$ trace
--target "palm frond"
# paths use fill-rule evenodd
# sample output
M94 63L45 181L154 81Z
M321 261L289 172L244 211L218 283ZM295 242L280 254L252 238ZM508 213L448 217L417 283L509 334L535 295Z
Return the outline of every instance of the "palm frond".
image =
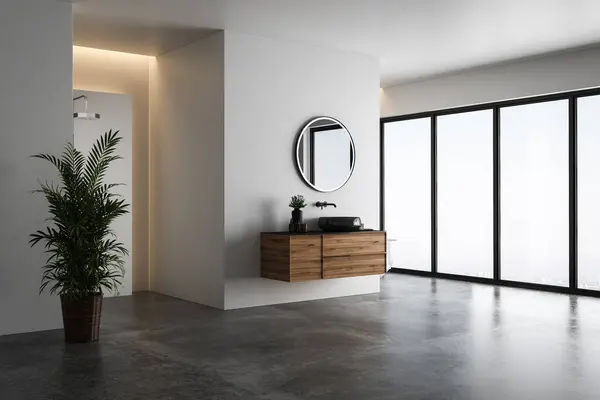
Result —
M118 241L110 227L116 219L128 213L129 206L119 194L111 191L121 183L104 183L105 174L112 162L121 158L116 153L121 137L111 130L100 137L86 157L69 142L60 157L47 154L37 154L31 157L47 161L57 169L60 179L60 185L39 181L39 189L32 191L44 196L48 204L49 217L47 221L50 225L30 235L30 245L35 246L43 242L48 259L42 269L42 279L39 292L47 290L51 293L77 298L105 290L117 291L125 274L123 256L130 254L124 245Z

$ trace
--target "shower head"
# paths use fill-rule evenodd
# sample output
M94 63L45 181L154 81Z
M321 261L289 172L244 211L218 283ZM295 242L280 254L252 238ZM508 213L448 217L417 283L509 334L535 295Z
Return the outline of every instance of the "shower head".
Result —
M75 119L93 120L97 120L100 119L100 114L96 113L82 112L77 112L72 114Z
M92 120L96 120L100 119L100 114L98 113L92 113L88 112L88 100L86 96L85 95L81 95L73 99L73 102L80 99L84 99L85 104L85 108L84 112L74 112L73 114L73 118L77 119Z

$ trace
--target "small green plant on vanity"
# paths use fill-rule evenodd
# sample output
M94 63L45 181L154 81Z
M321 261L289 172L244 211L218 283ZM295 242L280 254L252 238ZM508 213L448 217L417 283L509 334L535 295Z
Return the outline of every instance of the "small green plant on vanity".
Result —
M60 177L60 184L40 182L41 188L33 192L43 194L48 204L50 226L31 234L31 247L43 242L48 258L42 269L42 281L39 293L48 288L50 293L60 295L62 307L66 342L85 342L98 340L103 291L117 292L125 272L123 257L129 254L123 243L119 242L111 226L116 219L128 213L129 206L121 196L111 191L118 183L105 183L104 178L111 163L122 158L115 153L121 137L111 130L100 137L86 157L69 142L60 157L47 154L37 154L32 157L48 161L57 169Z
M302 210L308 204L306 204L304 196L300 195L292 196L289 205L289 207L293 209L292 212L292 217L290 221L290 231L293 224L299 224L303 223L303 219Z
M307 206L305 199L303 195L294 195L296 196L292 196L289 205L289 207L294 209L295 210L300 210L305 207Z

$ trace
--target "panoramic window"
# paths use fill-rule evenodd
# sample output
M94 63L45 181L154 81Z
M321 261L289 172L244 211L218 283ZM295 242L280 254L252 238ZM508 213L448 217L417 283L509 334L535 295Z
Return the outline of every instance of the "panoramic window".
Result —
M568 288L570 292L583 294L600 290L600 254L597 250L597 234L600 230L600 138L600 88L491 103L382 119L382 227L387 229L394 269L413 270L420 274L536 288Z

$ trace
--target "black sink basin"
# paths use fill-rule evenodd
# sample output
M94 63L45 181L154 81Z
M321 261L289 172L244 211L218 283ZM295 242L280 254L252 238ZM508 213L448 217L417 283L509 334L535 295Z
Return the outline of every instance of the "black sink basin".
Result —
M318 225L321 230L327 232L349 232L358 231L363 229L363 225L359 217L321 217L318 221Z

